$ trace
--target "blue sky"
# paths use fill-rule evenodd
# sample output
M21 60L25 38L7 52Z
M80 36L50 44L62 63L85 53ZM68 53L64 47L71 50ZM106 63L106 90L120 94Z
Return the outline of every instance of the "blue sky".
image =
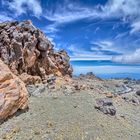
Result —
M32 20L33 24L42 30L49 38L53 43L56 49L60 49L64 48L68 53L71 57L72 60L111 60L119 62L128 63L140 63L140 6L140 0L0 0L0 22L11 20L24 20L28 19Z

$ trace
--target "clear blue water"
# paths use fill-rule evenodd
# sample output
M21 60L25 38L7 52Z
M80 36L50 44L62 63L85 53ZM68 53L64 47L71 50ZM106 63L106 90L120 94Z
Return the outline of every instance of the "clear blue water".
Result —
M102 78L125 78L140 79L140 64L128 64L116 63L111 61L105 60L73 60L75 61L71 61L71 63L73 67L74 72L73 73L74 75L85 74L88 72L92 72L98 76Z

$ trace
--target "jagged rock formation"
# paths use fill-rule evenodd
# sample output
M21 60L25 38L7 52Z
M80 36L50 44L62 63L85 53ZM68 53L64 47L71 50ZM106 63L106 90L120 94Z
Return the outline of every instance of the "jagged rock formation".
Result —
M60 52L55 52L51 43L40 30L33 26L33 24L29 21L17 22L19 21L15 21L13 22L5 22L0 24L0 57L4 62L4 63L8 65L12 72L17 75L21 75L23 73L27 73L28 75L35 76L40 76L42 80L45 80L47 75L52 74L65 76L66 75L70 75L70 77L72 73L72 69L69 63L69 57L65 51L64 50L58 51Z
M28 93L26 89L25 84L16 76L9 70L8 66L6 66L0 59L0 122L8 117L12 115L19 109L26 109L28 104Z

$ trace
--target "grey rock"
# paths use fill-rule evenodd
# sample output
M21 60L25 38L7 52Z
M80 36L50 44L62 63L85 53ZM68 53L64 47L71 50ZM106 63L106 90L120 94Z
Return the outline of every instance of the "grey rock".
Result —
M99 98L101 99L96 99L96 100L97 105L95 105L95 108L99 110L105 114L110 114L108 115L114 116L116 113L116 109L113 105L112 99L110 98Z
M47 79L47 83L52 84L55 82L56 78L53 74L51 75L49 75Z
M121 98L128 102L129 100L129 98L124 96L124 97Z
M138 98L134 97L130 100L130 101L135 104L140 104L140 100Z
M75 91L73 87L68 85L65 85L60 88L64 89L64 94L67 95L75 93Z
M109 106L113 105L112 99L110 98L99 98L101 99L96 99L97 104L101 106Z
M140 96L140 90L138 90L137 92L136 90L136 95Z
M46 51L48 48L49 44L45 41L41 39L42 40L38 40L40 41L38 45L38 49L41 51Z
M45 85L41 84L39 85L29 85L28 84L27 89L29 93L29 96L38 96L45 91L46 87L45 89Z
M111 114L109 115L114 116L116 114L116 110L114 106L102 106L104 107L100 107L100 111L101 111L105 114Z

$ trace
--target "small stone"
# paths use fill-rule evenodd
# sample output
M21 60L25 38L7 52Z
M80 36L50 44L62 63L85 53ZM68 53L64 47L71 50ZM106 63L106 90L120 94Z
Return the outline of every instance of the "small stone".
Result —
M77 105L73 105L74 108L77 108Z
M58 99L58 96L53 96L53 99Z
M40 132L38 131L34 131L35 136L36 135L40 135Z
M140 104L140 102L138 98L134 97L130 100L130 101L135 104Z
M136 90L136 95L140 96L140 90L138 90L137 92Z
M45 85L43 84L37 84L39 85L34 86L36 85L28 85L27 88L28 91L30 96L38 96L42 94L45 90Z
M96 101L98 105L107 106L108 105L109 106L113 105L112 99L108 98L99 98L101 99L96 99Z
M111 98L113 98L113 94L111 93L106 93L106 97Z
M121 98L124 99L127 103L129 100L129 98L124 96L124 97Z

